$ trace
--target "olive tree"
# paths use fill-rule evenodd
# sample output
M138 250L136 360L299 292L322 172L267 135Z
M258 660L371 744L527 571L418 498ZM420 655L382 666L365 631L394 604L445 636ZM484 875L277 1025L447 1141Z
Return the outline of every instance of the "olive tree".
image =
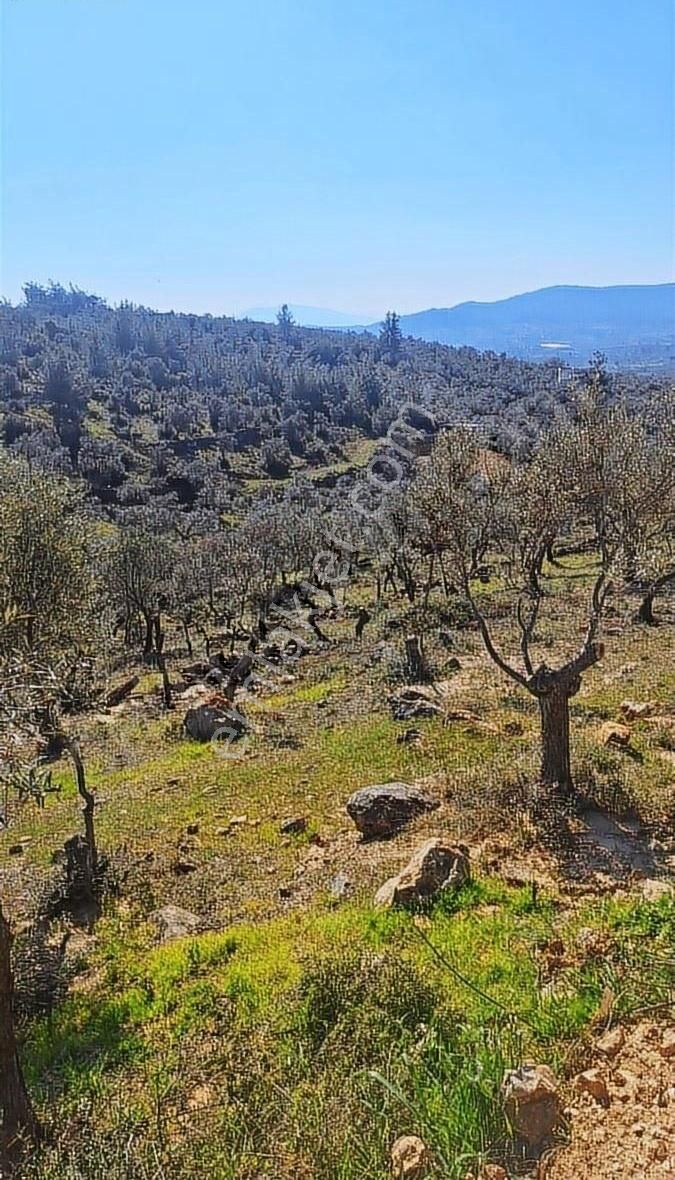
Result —
M94 797L88 789L79 744L64 714L77 711L96 697L105 661L105 605L98 579L101 539L77 485L59 476L32 468L25 460L2 457L0 461L0 740L0 773L5 783L41 800L48 775L44 757L67 752L72 760L78 791L83 802L84 837L77 838L84 886L94 897L98 860L94 822ZM24 1136L35 1138L39 1130L20 1070L12 1012L11 928L0 906L0 1153L9 1158Z
M22 458L0 455L0 600L2 604L4 625L0 638L4 651L13 648L39 653L44 660L71 648L80 640L83 627L83 609L91 601L98 540L94 523L88 515L81 486L61 476L41 471Z
M0 1171L11 1168L27 1141L34 1141L40 1136L40 1126L24 1078L19 1053L14 1014L14 983L12 967L12 930L0 899ZM25 750L19 722L27 709L33 708L35 703L29 679L26 678L23 666L5 656L0 658L0 762L4 771ZM0 639L7 629L0 621ZM30 785L39 791L39 783L33 779Z
M124 620L126 633L129 638L136 620L141 619L143 626L143 658L156 664L163 647L162 615L169 605L169 594L175 558L174 538L164 514L157 515L150 510L143 510L130 520L122 522L115 544L111 547L109 573L111 588Z
M504 674L536 699L541 714L541 783L569 795L573 785L570 751L570 699L579 691L584 674L602 658L601 625L608 598L621 581L636 529L649 515L651 504L638 495L642 469L638 458L644 425L623 407L606 405L600 388L593 384L579 397L574 418L556 425L540 444L530 462L522 465L486 454L472 428L455 428L441 437L411 486L410 497L422 529L428 530L449 561L452 578L468 602L489 657ZM593 553L594 570L590 579L583 627L575 639L576 621L570 620L570 653L551 663L547 654L536 656L539 617L549 593L544 574L545 559L556 536L571 529L585 533ZM514 650L505 653L475 582L477 553L489 556L508 595L515 638ZM630 515L624 510L629 496L634 503Z
M18 797L19 803L34 803L42 807L51 786L51 772L42 759L45 715L52 718L51 738L56 737L72 758L79 796L83 799L84 837L75 837L65 845L76 862L78 880L68 882L83 889L90 919L97 913L99 864L94 825L94 796L87 788L83 761L77 740L56 721L56 702L61 700L64 687L59 681L56 669L34 663L30 655L25 653L8 654L0 652L0 781ZM0 1165L10 1167L28 1143L40 1137L41 1129L28 1092L21 1067L14 1018L14 993L11 949L13 939L11 925L0 900ZM10 823L10 814L1 816L3 827ZM72 684L71 666L67 673ZM6 628L0 624L0 637Z
M633 536L632 557L634 582L641 595L636 621L649 625L655 625L654 603L658 594L675 581L675 394L657 397L648 410L635 451L633 464L640 474L633 479L627 492L625 511L631 516Z

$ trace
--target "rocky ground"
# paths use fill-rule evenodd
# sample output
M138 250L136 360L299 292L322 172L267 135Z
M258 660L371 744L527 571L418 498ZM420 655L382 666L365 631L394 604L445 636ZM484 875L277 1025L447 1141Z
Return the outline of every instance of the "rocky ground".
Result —
M576 1079L572 1100L565 1113L569 1124L570 1144L552 1155L542 1174L549 1180L658 1180L675 1176L675 1023L639 1018L633 1026L617 1025L597 1041L594 1057Z
M355 643L350 618L326 624L332 642L279 674L278 683L238 703L254 725L254 735L237 760L221 760L208 745L186 739L181 718L214 696L210 687L176 682L175 710L165 712L156 675L146 673L125 701L88 719L81 736L97 804L99 843L110 855L117 889L92 935L57 923L41 950L68 967L47 1020L28 1025L27 1057L43 1110L63 1127L65 1146L50 1170L26 1172L27 1180L100 1180L102 1175L72 1160L82 1125L93 1138L110 1134L117 1093L139 1118L131 1167L97 1147L110 1179L308 1180L461 1179L646 1180L675 1175L674 939L675 819L675 683L672 632L623 632L573 704L574 757L581 797L569 813L534 806L527 788L535 776L537 719L530 703L494 674L473 633L462 635L454 655L428 644L439 666L435 686L401 685L391 673L391 652L406 629L396 614L373 623L366 643ZM54 774L60 790L39 813L24 806L14 814L0 865L0 884L22 939L30 940L35 910L59 870L51 863L79 820L72 780L60 764ZM503 1075L528 1061L554 1069L555 1119L541 1145L507 1139L501 1113ZM440 1057L420 1076L414 1057L432 1024L441 1040L461 1026L463 1041L446 1052L442 1103L435 1092ZM333 1026L326 1042L308 1036L305 994ZM275 1013L287 1013L303 1053L296 1062ZM456 1063L470 1053L485 1053L485 1074L475 1076ZM398 1029L420 996L429 1006L410 1030ZM363 1104L367 1070L388 1082ZM413 969L415 982L401 1013L399 995ZM520 1014L525 1022L515 1037L504 1012ZM193 1104L210 1095L196 1127ZM208 1136L189 1156L190 1134ZM370 1012L362 1045L357 1019ZM155 1152L162 1161L159 1173L146 1164ZM159 1106L172 1126L157 1129ZM324 1151L327 1126L338 1147ZM392 1156L394 1142L417 1138ZM423 938L443 953L441 964Z

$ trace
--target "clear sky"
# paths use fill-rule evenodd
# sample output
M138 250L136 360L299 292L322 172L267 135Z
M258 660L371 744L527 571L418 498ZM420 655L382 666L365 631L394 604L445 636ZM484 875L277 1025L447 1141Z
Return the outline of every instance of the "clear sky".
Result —
M159 308L230 313L285 301L377 315L390 306L404 312L471 299L491 299L554 283L668 282L673 272L673 4L671 0L226 0L1 0L3 21L2 293L16 300L26 279L72 282L116 301L124 297Z

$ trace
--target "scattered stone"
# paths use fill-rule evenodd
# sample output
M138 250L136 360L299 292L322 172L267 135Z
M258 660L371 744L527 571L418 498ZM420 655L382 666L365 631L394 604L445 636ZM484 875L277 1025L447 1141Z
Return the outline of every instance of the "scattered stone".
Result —
M517 720L513 719L504 723L503 730L504 734L508 736L521 736L524 732L523 724Z
M198 836L188 834L184 839L179 842L177 850L181 854L187 855L188 857L201 847L201 841Z
M397 736L397 744L406 744L414 742L422 738L422 731L416 728L408 728Z
M195 1111L205 1109L216 1104L217 1097L212 1087L206 1084L202 1084L195 1087L191 1092L188 1098L188 1106L190 1110Z
M560 1117L561 1105L557 1080L551 1069L545 1065L524 1065L506 1073L503 1085L503 1093L506 1113L517 1134L529 1147L537 1148L549 1139Z
M443 889L461 887L470 877L470 866L465 848L447 845L440 838L432 838L419 847L401 873L385 882L376 895L375 905L385 907L410 904L431 897Z
M222 685L225 679L225 674L220 668L213 668L204 676L204 683L209 686L216 687Z
M656 701L651 701L639 703L631 700L624 700L620 706L620 712L626 722L633 722L649 716L655 712L657 705Z
M389 696L388 701L392 711L392 715L395 720L407 721L420 717L431 717L442 713L441 705L431 696L431 690L415 687L408 687L399 690Z
M335 898L342 899L351 891L352 884L348 877L343 873L338 873L332 880L329 887L331 893Z
M658 902L664 898L673 896L673 886L670 882L653 878L648 878L642 882L641 887L642 897L646 900L652 902Z
M606 1057L611 1059L617 1056L625 1044L626 1039L625 1030L620 1026L606 1032L598 1041L597 1046L600 1052Z
M105 699L105 707L110 708L118 705L139 685L139 677L134 675L110 692Z
M279 830L281 834L290 835L303 834L306 830L308 825L305 817L296 816L284 820L280 823Z
M628 746L631 738L631 731L629 727L619 723L608 721L603 724L599 729L597 737L600 744L607 747L616 746L624 748Z
M661 1056L667 1059L675 1058L675 1028L669 1028L664 1033L661 1041L660 1050Z
M650 1151L650 1156L652 1160L663 1162L668 1160L669 1154L669 1150L667 1142L664 1140L660 1139L652 1144Z
M576 1085L578 1090L582 1093L590 1094L597 1102L606 1107L610 1106L610 1097L606 1080L600 1070L593 1068L579 1074L576 1079Z
M208 660L200 660L186 666L181 669L183 676L193 679L201 678L209 672L212 666Z
M480 717L472 710L460 709L446 709L444 716L445 722L462 722L471 725L481 726L485 729L496 734L500 731L496 727L481 721Z
M24 848L21 843L17 843L9 846L8 851L9 855L17 856L21 856L24 852Z
M193 872L197 871L198 866L194 862L184 859L179 859L172 865L173 872L177 875L187 875Z
M203 927L202 919L195 914L178 906L168 905L155 911L148 916L148 921L157 928L159 941L163 943L195 934Z
M588 960L605 958L611 948L611 940L605 931L588 927L582 927L576 934L576 946Z
M218 828L216 834L219 836L231 835L234 829L246 825L248 822L248 815L240 815L238 816L234 816L229 819L226 826Z
M346 805L347 812L361 834L368 838L386 837L393 834L414 818L424 813L437 809L440 805L439 801L418 788L404 783L393 782L389 784L375 785L360 789L353 793Z
M414 1135L405 1135L396 1140L391 1151L391 1166L394 1180L420 1180L425 1174L431 1162L430 1152L422 1139Z
M239 709L229 709L219 704L210 703L200 705L187 711L184 720L184 725L188 735L197 741L206 742L216 739L225 742L239 738L247 730L247 722Z

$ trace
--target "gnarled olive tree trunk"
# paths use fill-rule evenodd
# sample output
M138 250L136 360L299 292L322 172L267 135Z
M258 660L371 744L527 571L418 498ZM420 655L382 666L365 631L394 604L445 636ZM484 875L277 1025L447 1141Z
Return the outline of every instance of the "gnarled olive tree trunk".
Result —
M580 691L583 673L594 665L602 658L604 651L603 644L588 641L575 659L555 670L543 664L534 672L527 683L527 688L538 700L541 729L541 761L540 780L542 785L554 788L562 797L571 795L574 787L570 751L570 700Z
M63 734L63 743L73 763L78 793L83 802L82 812L84 827L84 837L75 837L65 845L70 854L69 872L71 876L71 883L75 888L75 895L86 908L88 925L92 928L100 913L100 893L101 889L100 868L95 826L95 795L87 788L85 768L77 740L69 735Z
M643 591L643 595L640 606L637 613L636 621L642 624L652 626L656 625L657 620L654 614L654 601L658 593L663 589L671 582L675 581L675 571L670 571L653 582Z
M570 749L570 732L569 695L566 689L561 688L539 696L538 701L540 713L542 751L540 776L542 785L555 787L560 794L569 795L573 788Z

